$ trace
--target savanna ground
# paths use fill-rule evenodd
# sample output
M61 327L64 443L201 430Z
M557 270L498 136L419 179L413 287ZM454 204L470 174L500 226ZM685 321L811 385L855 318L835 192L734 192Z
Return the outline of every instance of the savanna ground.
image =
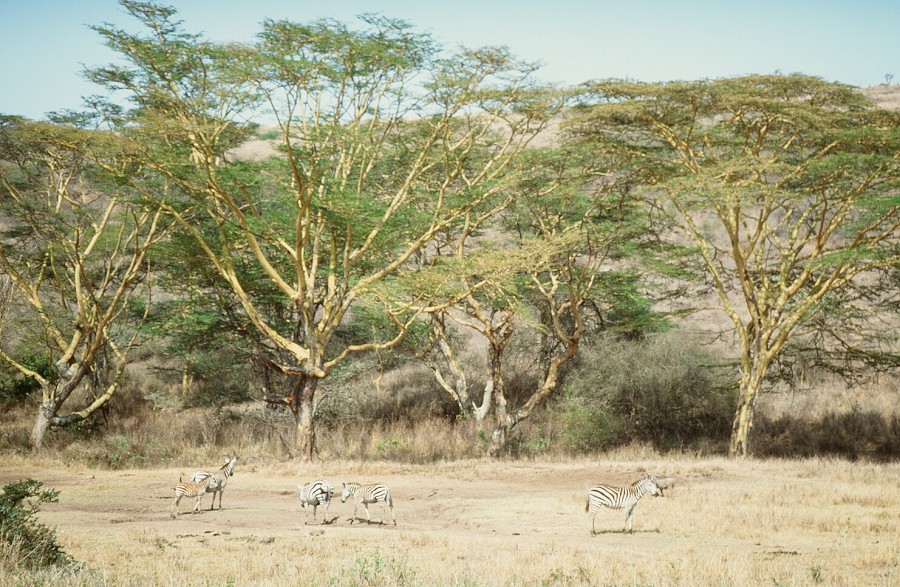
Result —
M731 461L723 458L663 457L649 450L632 448L621 454L608 454L602 460L516 461L471 460L423 465L348 461L305 464L248 458L240 461L224 493L224 510L209 511L208 495L200 514L189 514L194 500L182 500L176 521L170 517L175 482L187 469L101 470L12 456L0 464L0 484L31 476L60 491L59 503L43 505L39 519L57 530L58 541L84 567L77 573L28 578L4 568L0 585L15 585L29 581L58 585L505 585L900 585L900 465L827 459ZM353 507L335 497L328 514L331 524L312 523L300 506L296 484L323 476L337 486L346 481L383 481L392 488L398 525L378 525L382 506L370 507L374 523L348 523ZM623 534L624 511L602 510L597 517L598 536L591 537L585 505L587 487L600 482L629 483L645 472L675 476L678 484L663 497L646 496L635 509L634 533Z

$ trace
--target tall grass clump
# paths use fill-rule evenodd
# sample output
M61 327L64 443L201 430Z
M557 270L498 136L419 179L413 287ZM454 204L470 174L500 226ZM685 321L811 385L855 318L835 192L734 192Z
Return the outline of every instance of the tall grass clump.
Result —
M640 341L618 339L613 336L605 336L585 346L575 366L567 376L565 387L553 413L555 435L566 448L575 452L589 452L635 442L648 442L661 451L712 445L728 441L736 393L723 368L727 362L681 331L658 334Z

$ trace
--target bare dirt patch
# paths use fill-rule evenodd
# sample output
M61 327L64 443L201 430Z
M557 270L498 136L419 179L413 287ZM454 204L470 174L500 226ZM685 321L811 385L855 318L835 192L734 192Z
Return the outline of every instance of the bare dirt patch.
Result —
M89 584L384 585L584 585L629 584L660 585L752 585L770 584L892 585L900 581L900 466L830 461L769 462L686 459L627 462L530 463L473 461L421 466L387 463L239 464L223 495L224 510L209 511L208 496L201 514L190 514L193 500L182 500L179 518L170 519L174 483L189 469L100 471L8 461L0 468L0 484L30 476L61 492L59 503L45 505L40 518L55 528L65 550L88 566ZM340 488L341 482L385 481L393 492L398 525L367 524L362 509L351 526L352 503L342 504L337 495L328 513L331 524L306 525L295 485L321 476ZM598 536L591 537L584 507L587 487L598 482L628 483L647 471L676 477L677 485L663 498L645 497L636 508L633 534L623 534L624 512L604 510L597 517ZM376 523L381 515L381 505L369 507Z

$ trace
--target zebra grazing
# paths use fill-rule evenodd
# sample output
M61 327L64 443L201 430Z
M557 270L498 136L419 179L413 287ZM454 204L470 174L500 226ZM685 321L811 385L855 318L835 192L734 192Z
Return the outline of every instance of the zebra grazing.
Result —
M307 519L308 521L309 511L306 506L311 506L313 518L315 524L317 506L321 505L325 506L324 522L328 524L328 517L327 513L334 490L333 485L326 480L322 479L305 484L298 484L298 488L300 493L301 505L304 509L307 509Z
M216 493L219 497L219 508L222 509L222 498L223 492L228 480L234 473L237 457L235 456L230 459L218 470L212 474L205 471L196 471L191 477L191 482L196 483L206 482L207 486L206 492L212 494L212 501L210 511L214 508Z
M360 504L364 506L366 513L368 522L371 523L368 506L369 503L383 503L381 513L381 524L385 523L383 517L385 505L391 508L390 509L394 525L397 525L393 507L393 501L388 487L380 483L361 485L357 483L344 483L341 496L342 504L352 495L354 496L354 511L351 520L351 524L355 521L357 509Z
M174 488L175 494L175 499L172 506L171 516L174 520L178 515L177 508L180 502L183 497L196 497L196 502L192 513L198 513L200 510L202 496L208 492L208 485L205 481L197 482L183 482L180 476L178 485Z
M626 509L625 532L632 532L632 517L633 511L639 500L647 493L657 496L662 494L654 477L648 475L626 487L621 487L605 485L593 486L589 491L585 511L591 513L591 535L596 535L594 523L597 512L603 507L614 509Z

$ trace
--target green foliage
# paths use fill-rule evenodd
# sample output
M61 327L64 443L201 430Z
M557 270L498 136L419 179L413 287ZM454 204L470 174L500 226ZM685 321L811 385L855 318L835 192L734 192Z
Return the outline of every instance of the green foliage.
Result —
M255 136L260 140L273 140L281 138L282 134L280 130L272 130L259 133Z
M54 503L58 501L59 491L42 489L42 483L31 478L5 485L0 496L0 542L6 548L18 553L19 563L23 567L35 570L55 565L65 565L74 562L57 543L55 531L37 521L36 516L42 503Z
M608 410L600 408L597 404L583 397L567 397L560 402L559 420L562 427L560 437L565 448L578 453L588 452L605 449L622 443L626 430L626 422L624 418L617 415Z

